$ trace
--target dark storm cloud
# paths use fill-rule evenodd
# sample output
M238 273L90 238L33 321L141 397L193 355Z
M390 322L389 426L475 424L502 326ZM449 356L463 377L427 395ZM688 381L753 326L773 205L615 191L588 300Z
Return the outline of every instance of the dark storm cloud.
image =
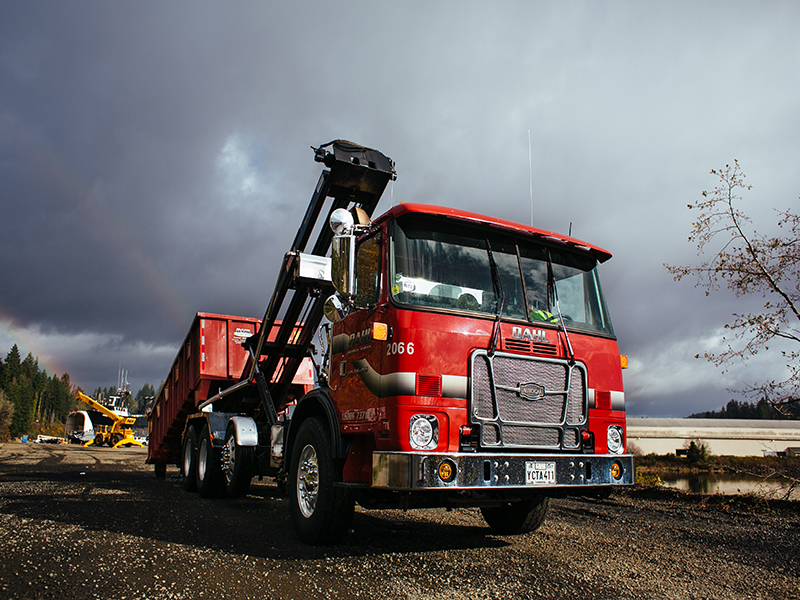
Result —
M288 247L320 171L308 147L342 137L378 148L397 161L398 179L381 202L419 201L450 205L523 222L531 220L529 183L532 178L534 224L591 241L615 253L602 273L622 351L632 356L626 383L631 414L681 415L718 406L731 396L725 389L763 369L756 364L724 376L692 356L718 340L720 327L737 304L724 295L708 298L688 282L674 283L661 263L684 264L697 259L686 239L693 215L684 207L715 184L708 171L738 157L755 188L744 207L758 213L764 203L784 207L797 202L800 122L797 93L800 47L795 34L800 12L794 3L738 4L551 3L352 5L259 3L8 3L0 5L0 211L0 343L17 343L67 369L85 389L113 382L121 362L135 386L163 379L195 310L261 316L268 301L280 257ZM669 388L670 372L692 385Z

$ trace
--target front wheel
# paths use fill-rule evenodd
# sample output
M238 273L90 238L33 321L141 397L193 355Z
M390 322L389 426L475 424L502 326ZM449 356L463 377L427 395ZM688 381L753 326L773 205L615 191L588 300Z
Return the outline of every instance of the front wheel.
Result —
M253 447L237 445L233 426L229 425L226 434L225 444L222 450L221 466L225 481L226 491L230 497L239 497L245 495L249 489L252 478Z
M298 537L305 543L313 545L332 543L338 541L349 529L354 510L354 501L350 492L346 488L334 486L335 474L335 464L332 454L332 446L328 429L321 421L315 418L310 418L302 423L293 444L288 483L292 517Z
M515 535L529 532L538 528L544 520L549 506L549 499L545 496L533 496L521 501L504 503L498 507L487 507L481 508L481 512L486 522L495 533L502 535Z

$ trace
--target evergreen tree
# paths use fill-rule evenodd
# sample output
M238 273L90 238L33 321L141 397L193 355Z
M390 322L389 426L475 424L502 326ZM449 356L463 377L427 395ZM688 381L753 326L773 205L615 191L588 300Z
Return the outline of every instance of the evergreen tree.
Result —
M704 463L708 458L708 452L705 444L701 442L697 444L695 441L691 441L687 451L687 461L691 464Z
M762 398L758 402L756 406L757 416L754 418L763 419L771 419L773 411L772 407L766 399Z
M58 412L58 417L60 420L64 420L68 412L72 410L76 404L76 400L75 397L76 391L75 387L71 384L69 373L64 373L59 380L60 384Z
M39 358L35 359L30 352L24 360L21 364L21 374L29 381L33 381L35 374L38 373L38 359Z
M153 403L155 395L155 390L152 384L145 383L137 393L131 405L131 412L135 414L142 414L148 405Z
M6 391L7 396L14 406L14 414L10 430L11 435L15 437L28 433L33 422L34 402L34 397L32 388L25 381L20 378L16 378L7 386Z
M6 356L5 365L3 376L2 387L7 390L7 386L16 379L18 378L21 372L21 362L19 350L15 343Z
M14 413L14 405L8 400L4 391L0 388L0 440L7 440Z

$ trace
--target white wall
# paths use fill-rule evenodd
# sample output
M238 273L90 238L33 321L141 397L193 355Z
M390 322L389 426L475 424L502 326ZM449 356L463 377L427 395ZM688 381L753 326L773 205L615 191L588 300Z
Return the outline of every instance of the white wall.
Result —
M763 456L765 452L783 452L789 447L800 447L800 422L790 421L723 420L701 419L635 419L628 419L627 428L627 441L636 445L644 454L653 453L660 454L675 453L677 449L687 448L692 440L704 442L713 455L749 456Z

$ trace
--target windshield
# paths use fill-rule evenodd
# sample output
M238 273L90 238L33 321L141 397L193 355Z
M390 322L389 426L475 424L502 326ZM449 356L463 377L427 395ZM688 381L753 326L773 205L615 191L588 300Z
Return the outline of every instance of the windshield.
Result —
M448 310L458 310L529 321L557 323L559 308L567 327L614 335L601 289L595 259L587 254L542 244L527 239L461 224L455 235L453 223L418 215L405 215L394 222L391 242L392 296L398 303ZM496 277L492 276L492 261L496 267Z

